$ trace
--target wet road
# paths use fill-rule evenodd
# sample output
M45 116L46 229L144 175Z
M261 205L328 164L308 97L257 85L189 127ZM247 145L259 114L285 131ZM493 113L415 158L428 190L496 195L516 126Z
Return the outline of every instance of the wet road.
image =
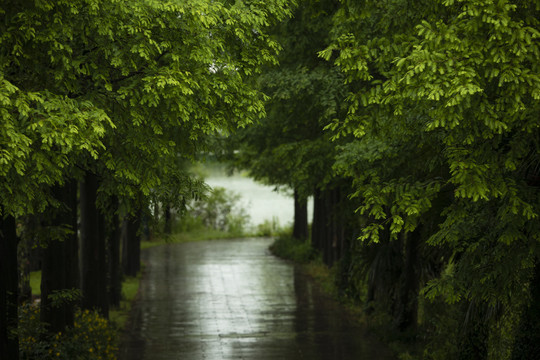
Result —
M169 245L147 249L143 254L146 270L140 289L140 298L133 310L131 328L122 347L120 360L170 360L174 359L193 360L210 359L287 360L304 359L319 360L360 359L381 360L391 359L389 352L357 326L347 321L347 315L327 297L321 295L306 278L290 264L272 256L267 249L271 239L250 239L222 240Z

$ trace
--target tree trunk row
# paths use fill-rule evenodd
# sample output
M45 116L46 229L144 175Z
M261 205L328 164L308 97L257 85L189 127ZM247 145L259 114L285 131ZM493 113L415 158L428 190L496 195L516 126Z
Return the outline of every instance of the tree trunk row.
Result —
M50 229L49 233L57 235L51 239L42 253L41 311L41 319L48 327L51 332L61 332L65 327L73 325L74 317L74 309L76 297L59 302L53 298L58 292L66 289L73 290L78 289L79 280L78 275L79 264L78 259L77 214L77 182L71 182L62 187L58 186L53 189L53 195L61 203L59 208L52 211L46 225Z
M18 319L18 276L17 247L18 241L16 231L16 223L14 217L1 214L5 216L0 217L0 321L0 358L16 360L19 358L18 341L16 334Z
M95 174L87 173L81 183L80 190L81 234L81 244L82 248L81 257L81 278L82 300L81 304L83 309L94 309L99 311L102 316L108 317L107 280L106 244L105 233L105 219L96 206L97 193L99 186L98 178Z
M340 205L343 200L341 188L325 189L324 190L316 189L314 195L314 210L312 228L312 246L322 254L323 261L326 265L331 266L340 260L347 250L348 244L347 236L350 232L340 210Z
M421 260L418 255L418 249L420 241L420 230L402 235L400 239L391 241L384 238L389 238L388 228L382 234L381 243L373 245L373 265L369 266L369 272L377 276L369 275L367 301L382 301L388 303L388 308L394 319L394 326L401 331L415 329L417 324L419 281L418 262ZM346 256L351 250L351 240L355 231L353 224L347 222L347 201L344 195L348 193L346 188L338 185L322 189L316 189L314 195L314 209L312 229L312 247L321 253L323 262L330 267L341 262L351 261L350 256ZM349 264L340 267L340 271L347 272ZM371 252L368 248L364 247L364 251ZM371 311L368 305L367 312Z
M118 199L113 199L113 213L106 217L96 206L100 179L95 174L87 173L79 185L74 181L52 188L52 195L61 205L39 216L41 224L49 238L44 241L40 257L42 274L41 289L41 319L50 333L55 333L73 325L75 307L78 303L83 309L97 310L103 317L108 318L109 305L118 306L121 298L121 286L122 266L127 275L136 275L140 268L140 239L139 234L140 216L135 216L126 221L126 230L122 237L118 213ZM19 356L19 347L17 334L19 293L19 278L17 222L14 217L2 213L0 217L0 359L18 360ZM23 246L30 247L30 243L35 242L34 234L30 231L23 235L29 239ZM79 263L78 210L80 210L80 261ZM79 189L79 204L76 200ZM122 246L122 265L120 260ZM23 228L28 221L24 221Z

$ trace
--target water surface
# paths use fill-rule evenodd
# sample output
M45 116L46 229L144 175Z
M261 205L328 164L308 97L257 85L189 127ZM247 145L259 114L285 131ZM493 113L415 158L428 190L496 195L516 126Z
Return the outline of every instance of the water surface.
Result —
M285 193L274 191L273 187L263 185L248 177L242 176L238 174L230 176L223 174L217 174L205 179L206 183L212 187L221 187L240 196L240 205L247 213L250 216L251 224L256 226L266 221L277 221L278 225L285 226L293 222L294 208L293 198Z

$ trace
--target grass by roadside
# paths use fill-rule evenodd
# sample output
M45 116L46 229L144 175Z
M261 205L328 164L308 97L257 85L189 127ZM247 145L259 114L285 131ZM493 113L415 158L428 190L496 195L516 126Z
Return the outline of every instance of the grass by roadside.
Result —
M111 309L109 313L109 321L118 329L123 329L127 321L132 304L138 292L140 277L140 275L136 277L126 277L122 283L122 298L119 308ZM34 296L41 296L41 271L36 271L30 273L30 285Z
M279 257L284 259L289 260L298 264L307 264L311 262L315 262L317 258L317 254L310 246L309 242L305 241L301 241L293 238L289 236L279 236L270 247L270 251L275 255Z
M169 235L163 234L159 234L149 241L144 239L141 243L141 249L145 249L156 246L179 243L202 241L210 240L227 239L251 237L268 237L279 236L285 233L289 233L292 229L285 227L280 227L276 219L267 220L253 228L246 229L242 227L236 231L227 231L219 230L198 224L176 232Z
M270 251L276 256L294 263L298 265L309 277L314 279L315 283L327 294L342 302L344 299L340 298L338 289L335 280L335 270L326 266L322 261L319 254L313 249L307 241L300 241L289 236L279 236L270 247Z
M146 249L152 247L168 244L201 241L217 239L223 239L240 237L245 235L236 234L224 231L217 230L213 229L198 229L189 231L167 235L161 235L149 241L141 241L141 249Z
M134 301L138 293L139 286L140 280L141 275L135 277L126 277L122 283L122 299L118 308L114 308L109 311L109 320L114 326L117 330L122 331L125 327Z
M339 297L339 292L336 285L335 278L335 270L327 267L322 261L319 255L310 245L308 241L300 241L289 236L279 236L270 247L270 251L276 256L293 262L301 267L304 272L310 277L314 279L315 283L327 294L341 301L344 300Z
M41 271L35 271L30 273L30 277L29 282L30 280L30 286L32 291L32 295L36 296L40 296L41 294Z

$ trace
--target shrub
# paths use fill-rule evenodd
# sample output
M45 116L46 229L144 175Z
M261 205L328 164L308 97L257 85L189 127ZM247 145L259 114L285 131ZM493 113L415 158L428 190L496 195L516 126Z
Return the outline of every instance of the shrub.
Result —
M311 246L309 242L297 240L289 236L280 236L270 247L271 252L275 255L279 257L299 263L306 263L316 258L316 252Z
M36 359L45 360L54 359L77 360L116 360L117 349L115 332L107 320L101 317L98 313L85 310L76 312L73 328L66 329L66 331L53 334L46 333L45 325L39 321L39 307L32 305L23 305L19 311L19 324L20 356L21 360L31 360Z
M220 187L216 187L205 197L194 201L189 205L186 213L180 220L180 231L188 231L204 227L227 232L239 235L243 234L249 222L249 216L246 212L240 205L240 195Z
M279 219L277 217L273 217L272 220L266 220L262 223L257 225L255 235L268 237L275 236L282 232L282 228L281 230L279 223Z

